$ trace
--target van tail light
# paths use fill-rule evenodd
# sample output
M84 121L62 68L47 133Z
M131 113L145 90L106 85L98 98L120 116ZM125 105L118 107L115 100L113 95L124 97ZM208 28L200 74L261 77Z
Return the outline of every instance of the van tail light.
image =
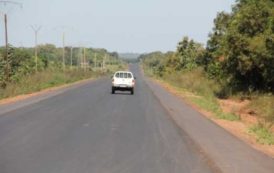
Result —
M114 83L114 79L112 79L112 83Z
M133 78L132 82L134 86L135 84L135 80Z

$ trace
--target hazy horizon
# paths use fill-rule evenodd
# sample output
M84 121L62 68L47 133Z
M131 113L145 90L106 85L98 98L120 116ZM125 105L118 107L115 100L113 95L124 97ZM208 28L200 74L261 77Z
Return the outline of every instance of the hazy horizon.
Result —
M80 0L76 2L61 0L53 0L49 2L41 0L17 0L23 4L23 8L6 6L0 3L0 11L2 13L9 9L8 15L9 43L15 46L34 47L34 33L31 28L30 25L42 26L38 36L38 44L43 44L47 43L54 44L59 47L62 45L62 32L65 31L66 35L65 42L67 46L84 46L98 48L104 48L110 51L116 51L122 53L143 53L155 51L172 51L176 49L177 43L181 40L183 36L187 36L198 42L205 44L208 38L208 34L212 29L213 25L213 21L219 11L230 11L232 4L236 1L232 0L212 0L206 1L196 0L192 1L180 0L148 0L146 1L142 0L138 1L122 0L109 1L103 0ZM3 16L2 14L0 32L0 44L4 45L4 37Z

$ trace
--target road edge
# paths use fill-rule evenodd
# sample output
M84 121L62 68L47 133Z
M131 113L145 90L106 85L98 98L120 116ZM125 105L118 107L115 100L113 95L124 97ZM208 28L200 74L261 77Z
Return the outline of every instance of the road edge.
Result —
M216 164L214 160L204 149L201 145L196 142L195 141L188 132L185 131L175 119L172 115L172 113L169 108L165 105L153 90L149 84L148 83L150 79L145 76L144 77L145 85L149 88L154 97L159 103L161 105L168 115L168 118L179 130L180 135L186 136L189 140L188 142L190 143L194 150L198 153L203 157L205 162L213 172L214 173L223 173L222 169ZM151 82L153 82L152 79Z
M152 78L147 78L156 84L160 86L165 90L174 96L178 98L183 102L189 106L193 109L199 112L199 113L210 121L226 131L233 136L238 139L242 141L257 151L261 153L266 155L271 158L274 159L274 155L273 154L266 151L266 149L264 149L264 145L259 144L255 142L254 144L254 138L256 137L252 136L251 137L253 139L248 139L244 137L240 134L238 134L225 126L220 122L218 122L223 120L219 119L214 119L212 116L214 115L208 115L213 113L210 112L205 110L194 103L188 100L183 98L184 97L180 95L180 96L169 90L162 84L156 80ZM223 121L225 121L224 119Z
M64 89L68 89L75 86L83 84L90 81L97 80L94 78L88 78L90 79L86 79L78 81L71 83L64 84L57 86L51 87L27 94L23 94L12 97L1 99L0 100L0 106L4 105L11 104L21 101L23 101L30 98L34 97L38 97L45 94L60 90Z

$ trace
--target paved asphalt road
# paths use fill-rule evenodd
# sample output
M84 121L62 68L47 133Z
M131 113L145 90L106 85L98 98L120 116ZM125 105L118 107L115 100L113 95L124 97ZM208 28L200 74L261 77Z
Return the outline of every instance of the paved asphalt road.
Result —
M221 171L231 173L274 173L274 160L256 151L245 144L211 122L154 83L148 81L141 74L136 64L130 68L137 75L137 83L136 90L133 96L126 92L120 92L114 95L110 93L111 79L101 79L52 93L46 96L41 96L28 99L23 102L0 106L0 173L208 173Z

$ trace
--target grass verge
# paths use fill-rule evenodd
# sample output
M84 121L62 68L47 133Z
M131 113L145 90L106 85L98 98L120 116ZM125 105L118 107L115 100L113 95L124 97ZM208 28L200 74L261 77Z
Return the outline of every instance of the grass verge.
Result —
M201 108L212 113L215 117L219 119L223 119L231 121L236 121L240 120L240 117L232 113L227 113L223 112L219 104L215 95L216 91L217 91L221 88L216 82L207 78L204 74L202 69L196 69L192 71L176 72L169 74L165 74L161 77L156 76L149 70L145 70L146 75L150 77L155 78L164 82L171 86L176 90L181 92L185 97L189 101ZM192 94L186 94L186 92L190 93Z
M260 124L257 124L250 127L249 132L254 134L256 135L256 139L258 143L265 145L274 145L274 135L270 129L265 127L264 126Z
M197 105L201 108L212 113L216 118L231 121L238 121L240 120L240 116L238 116L232 113L227 113L222 111L219 105L216 100L211 100L211 101L203 97L197 98L198 97L194 97L190 99L193 103Z
M106 70L102 71L101 70L93 71L89 70L85 71L80 69L75 69L63 71L63 70L50 69L38 72L31 75L26 76L22 76L20 80L16 82L9 83L5 89L4 88L0 88L0 99L8 98L24 94L28 94L39 91L49 88L62 85L71 83L82 80L91 78L95 78L107 75L112 73L116 70L120 68L125 68L120 65L115 65L111 66L108 66Z
M224 112L222 107L220 105L219 100L216 94L220 91L221 87L214 81L207 78L203 73L203 69L197 69L190 71L184 71L171 73L169 74L165 73L160 77L154 74L152 70L148 70L144 69L146 75L155 79L159 80L173 90L177 92L187 100L196 105L203 110L210 112L215 118L224 120L233 121L237 121L245 123L245 121L241 116L240 110L228 112ZM253 93L250 97L249 103L245 109L246 112L250 112L250 116L254 117L258 120L252 124L246 124L246 128L249 135L251 135L256 139L258 144L267 145L274 145L274 135L273 131L274 117L274 96L270 94ZM239 101L244 97L235 95L230 96L236 100L238 99Z

